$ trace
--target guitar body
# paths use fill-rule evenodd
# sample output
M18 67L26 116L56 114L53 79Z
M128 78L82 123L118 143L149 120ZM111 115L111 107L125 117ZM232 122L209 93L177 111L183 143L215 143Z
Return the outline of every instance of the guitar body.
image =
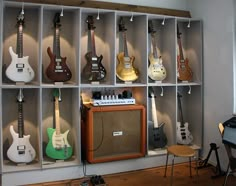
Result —
M161 123L160 126L156 127L158 128L153 128L153 141L154 139L153 144L154 148L162 148L166 146L167 144L167 138L164 132L164 123Z
M50 79L56 82L64 82L70 80L72 76L72 74L66 63L66 57L61 57L61 61L59 62L56 61L56 57L52 52L50 47L48 47L47 50L47 52L50 58L50 63L46 70L46 74L48 77ZM59 69L58 70L58 65L61 68ZM59 65L56 64L59 63Z
M15 82L26 82L26 83L31 81L34 77L34 75L35 75L33 70L29 64L28 59L30 58L27 56L25 56L21 58L18 58L18 55L13 51L12 47L9 47L9 52L11 56L12 59L10 65L7 67L6 72L6 76L11 80Z
M149 56L149 60L150 64L148 68L148 74L149 78L150 78L155 81L161 81L165 79L167 75L166 70L162 63L162 58L154 58L153 54L150 54Z
M126 57L124 56L124 52L122 52L117 55L117 58L119 62L116 68L116 74L119 79L123 81L134 81L138 79L138 75L139 73L137 69L133 67L133 65L135 58L134 56L130 57Z
M47 130L48 138L49 136L49 141L46 147L46 155L51 158L53 159L64 160L69 158L72 156L72 152L73 152L72 148L69 144L67 138L67 137L69 130L67 130L64 134L56 135L56 130L52 128L48 128Z
M106 71L104 67L101 62L103 58L103 56L101 55L98 57L93 57L92 52L87 52L89 53L86 53L85 57L87 61L87 63L84 68L82 73L83 73L84 78L90 81L99 81L103 80L106 76Z
M177 143L180 144L187 145L191 144L192 140L193 142L193 137L188 128L188 124L189 125L186 121L184 124L181 124L181 122L177 122L177 127L176 125L177 129L176 127L177 131Z
M15 132L13 126L10 126L10 132L12 136L13 140L13 142L9 149L8 148L7 154L8 158L12 161L16 163L28 163L34 160L36 154L34 149L30 143L29 138L30 140L30 135L24 135L23 138L19 138L18 135L19 134Z

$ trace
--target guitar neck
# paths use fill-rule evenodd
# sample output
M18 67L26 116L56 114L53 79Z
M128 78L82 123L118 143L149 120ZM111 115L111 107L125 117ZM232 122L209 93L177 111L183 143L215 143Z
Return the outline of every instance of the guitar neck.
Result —
M158 58L157 50L157 46L155 40L155 35L153 32L151 35L152 40L153 52L153 56L154 58Z
M60 135L60 120L59 105L59 101L58 97L55 97L55 103L54 101L55 107L55 120L56 134L59 135Z
M178 104L179 108L180 120L181 126L184 126L184 120L182 111L181 100L179 95L178 97Z
M158 128L159 126L157 118L156 108L155 99L153 95L151 99L152 107L152 117L154 125L154 128Z
M181 40L179 37L178 39L179 53L181 61L181 63L184 59L184 57L182 47Z
M60 59L61 58L60 51L60 30L57 26L54 31L54 40L53 44L54 44L53 48L53 52L56 57L56 59Z
M124 57L129 57L128 52L127 41L126 37L126 33L124 30L123 35L123 41L124 47L123 45L124 51Z
M24 136L24 126L23 111L23 106L22 102L18 102L18 128L19 138L23 138Z
M22 58L23 56L23 26L21 23L18 27L17 36L17 42L16 53L17 51L18 58Z
M91 42L91 48L92 52L91 50L92 54L92 57L96 57L97 55L96 54L95 41L95 34L93 29L90 30Z

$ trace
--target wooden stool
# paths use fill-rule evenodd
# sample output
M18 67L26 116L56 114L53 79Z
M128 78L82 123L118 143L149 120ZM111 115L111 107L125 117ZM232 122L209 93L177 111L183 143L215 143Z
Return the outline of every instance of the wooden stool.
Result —
M189 146L183 145L172 145L167 148L167 156L166 160L165 173L164 177L166 177L167 166L168 162L168 158L169 154L171 154L173 155L171 171L171 184L172 186L173 175L173 171L174 161L175 157L184 157L189 158L190 175L190 177L192 177L191 164L191 158L195 158L195 151L191 148ZM196 172L198 176L197 161L197 157L196 159Z

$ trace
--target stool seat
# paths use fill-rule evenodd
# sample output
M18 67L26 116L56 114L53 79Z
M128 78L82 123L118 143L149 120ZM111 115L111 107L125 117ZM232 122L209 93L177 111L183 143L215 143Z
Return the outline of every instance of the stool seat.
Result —
M190 177L192 177L192 173L191 168L192 168L191 163L191 158L195 158L196 153L195 150L190 147L186 145L172 145L168 147L167 148L167 152L166 161L165 172L164 177L166 177L167 167L168 161L168 157L169 155L173 155L173 157L171 167L171 183L170 185L172 186L173 180L173 173L174 161L175 157L179 157L188 158L189 160L189 165ZM198 169L196 168L196 173L198 176ZM197 164L197 159L196 158L196 166L197 167L198 162Z
M191 148L189 146L181 145L173 145L167 148L167 152L170 154L172 154L179 157L193 157L195 155L195 151Z

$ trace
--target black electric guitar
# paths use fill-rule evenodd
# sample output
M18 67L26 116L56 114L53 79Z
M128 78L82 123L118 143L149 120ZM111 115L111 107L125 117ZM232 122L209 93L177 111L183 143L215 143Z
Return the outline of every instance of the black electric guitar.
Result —
M122 32L123 36L123 40L124 46L123 45L124 51L118 54L117 57L119 63L118 64L116 68L116 75L120 80L130 82L137 80L139 72L138 71L133 65L135 58L134 56L130 57L129 57L127 44L126 37L126 33L127 29L125 27L124 22L122 17L120 18L119 27L119 31Z
M157 48L155 36L156 31L154 30L153 25L151 19L148 23L148 32L150 33L152 42L153 52L149 54L149 64L150 62L148 69L148 74L149 78L150 78L155 81L161 81L165 79L167 75L166 70L162 63L162 57L157 55Z
M183 81L190 81L192 79L192 75L193 75L192 71L188 64L189 62L187 58L185 60L183 53L181 41L181 33L180 33L178 25L177 26L177 37L179 49L179 55L177 57L177 74L178 80Z
M61 28L60 19L60 13L56 13L53 21L54 25L54 40L53 44L54 44L53 48L53 52L52 52L50 47L47 48L47 52L50 58L50 63L46 70L46 75L47 75L49 79L53 80L55 82L64 82L70 80L72 76L72 74L66 63L66 57L61 57L60 52L60 26Z
M18 105L18 133L15 132L12 124L10 127L10 132L12 136L13 140L13 142L9 149L8 148L7 154L8 158L12 161L16 163L28 163L34 160L36 154L35 150L30 143L30 135L25 135L24 132L24 127L23 108L23 98L24 98L22 89L20 89L17 97Z
M88 16L87 19L88 28L91 40L91 51L87 52L85 56L87 62L82 72L82 75L86 80L91 81L99 81L103 80L106 76L106 70L102 64L103 55L102 57L102 55L98 56L97 56L96 52L95 43L95 38L94 31L96 27L95 28L94 23L93 16Z
M154 92L152 87L149 87L149 96L151 97L152 113L152 119L154 124L153 129L153 147L156 148L162 148L166 146L167 142L167 138L164 132L164 127L165 123L158 124L157 114L156 112L156 108L155 97Z
M193 141L193 137L188 128L189 124L186 122L184 122L183 116L181 103L181 99L179 99L183 96L178 92L178 102L180 117L180 122L177 122L177 143L179 144L183 144L188 145Z

